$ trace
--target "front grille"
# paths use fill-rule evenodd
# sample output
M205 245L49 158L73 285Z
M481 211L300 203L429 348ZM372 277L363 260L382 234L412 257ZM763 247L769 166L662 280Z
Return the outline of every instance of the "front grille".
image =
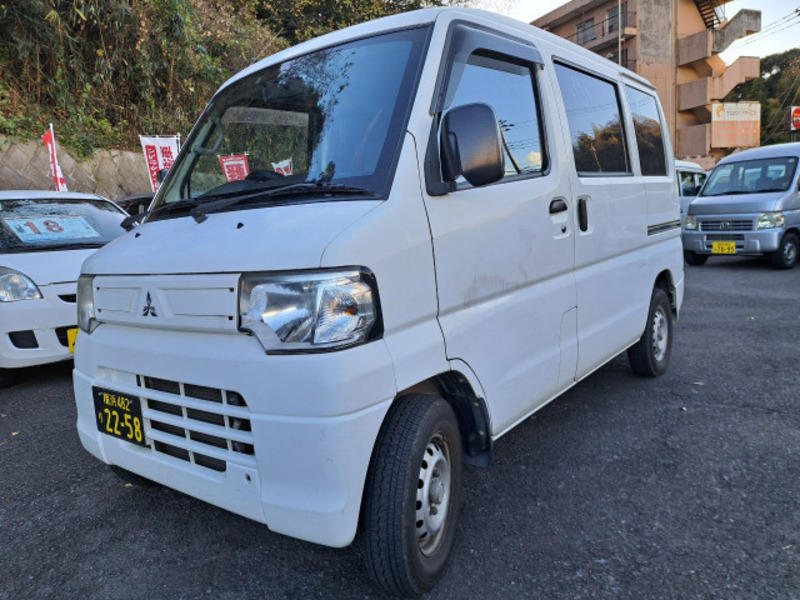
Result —
M71 329L75 329L77 326L72 326L70 327L62 327L56 328L56 335L61 345L65 347L69 347L68 332Z
M737 220L715 219L717 220L702 220L700 223L700 231L712 231L716 232L723 231L753 231L753 224L752 220L743 219Z
M186 461L200 467L222 472L226 471L228 462L251 466L254 449L249 409L241 395L236 392L139 375L137 379L145 410L144 417L150 428L148 436L153 442L152 447L155 451Z
M34 332L30 329L25 331L11 332L8 334L12 344L17 348L22 349L34 349L39 347Z

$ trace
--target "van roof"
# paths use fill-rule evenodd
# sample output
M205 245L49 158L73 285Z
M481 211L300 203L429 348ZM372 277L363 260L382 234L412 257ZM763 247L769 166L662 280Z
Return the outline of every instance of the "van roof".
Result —
M343 43L352 39L404 28L430 24L443 17L450 21L458 19L480 23L537 42L543 42L551 46L550 51L556 50L564 58L580 59L580 64L589 65L596 70L615 73L652 90L656 89L648 80L599 55L560 37L519 20L483 10L457 7L438 7L407 12L381 18L344 28L301 43L260 60L233 76L220 87L218 92L234 82L266 67L323 48Z
M723 158L718 164L722 164L747 160L769 158L788 156L795 156L800 157L800 142L795 142L791 143L787 143L764 146L752 148L740 151Z

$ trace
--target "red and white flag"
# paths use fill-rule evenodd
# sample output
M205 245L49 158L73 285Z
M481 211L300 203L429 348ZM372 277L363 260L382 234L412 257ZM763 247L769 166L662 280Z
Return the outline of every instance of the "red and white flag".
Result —
M53 178L56 191L63 192L67 192L68 190L66 182L57 159L55 139L53 125L51 122L49 131L44 134L41 138L47 148L49 155L50 168Z
M152 191L156 192L160 186L157 176L161 170L168 170L172 167L179 150L179 136L143 136L139 135L147 165Z
M239 154L237 155L220 156L219 161L227 182L242 180L249 174L249 166L247 154Z

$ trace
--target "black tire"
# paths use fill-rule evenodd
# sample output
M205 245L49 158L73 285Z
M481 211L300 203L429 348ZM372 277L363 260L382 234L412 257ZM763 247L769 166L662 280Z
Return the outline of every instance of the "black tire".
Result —
M640 340L628 350L628 357L633 372L637 375L645 377L657 377L666 372L670 357L674 325L673 313L667 293L661 288L656 287L653 291L645 330Z
M16 370L0 368L0 388L11 386L15 382L17 378L16 374Z
M439 579L447 563L453 543L460 503L462 458L461 439L455 415L449 404L437 396L412 395L396 401L384 422L372 456L365 488L364 504L362 508L362 547L367 570L376 583L389 593L401 596L419 595L432 588Z
M152 488L161 487L159 483L140 476L127 470L115 465L109 465L112 472L121 480L126 484L130 484L137 487L146 488Z
M685 250L684 253L684 259L687 264L691 266L700 266L705 264L708 259L708 255L696 253L696 252Z
M800 250L800 245L797 234L790 232L786 232L783 236L778 250L770 254L771 261L774 268L782 270L793 268L797 264L798 258L798 253Z

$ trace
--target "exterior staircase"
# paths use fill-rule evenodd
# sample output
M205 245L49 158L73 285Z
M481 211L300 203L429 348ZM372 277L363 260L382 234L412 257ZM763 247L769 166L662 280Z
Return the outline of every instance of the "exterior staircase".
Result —
M716 6L718 3L713 0L694 0L703 21L707 29L717 29L720 24L720 20L716 10Z

